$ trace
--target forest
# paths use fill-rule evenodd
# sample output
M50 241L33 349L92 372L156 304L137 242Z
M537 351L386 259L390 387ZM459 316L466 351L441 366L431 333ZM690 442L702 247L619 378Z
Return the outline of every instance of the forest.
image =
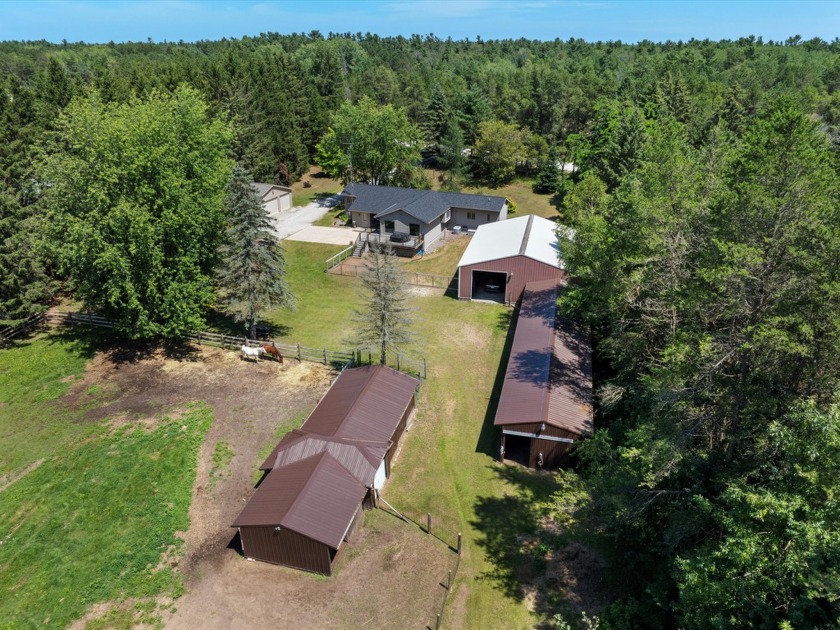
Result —
M608 564L614 601L599 615L601 628L826 628L840 625L840 294L840 39L768 41L608 42L411 38L311 32L192 43L0 43L0 319L15 319L42 308L60 291L71 290L133 313L129 323L144 333L179 335L201 320L201 310L179 311L186 297L203 304L210 299L216 235L225 219L216 207L235 161L259 181L290 183L315 163L339 177L363 168L362 145L372 154L396 153L399 164L369 173L379 183L424 185L420 159L432 157L447 188L475 181L498 185L516 177L529 178L538 192L552 195L568 231L560 242L573 281L561 301L564 311L590 325L595 346L596 432L575 450L575 464L589 491L580 513ZM146 261L168 284L133 277L121 249L87 261L102 235L89 227L134 235L135 242L158 242L156 222L132 222L137 206L204 241L198 245L163 239L161 260ZM364 145L347 134L369 120L380 120L391 142ZM151 136L163 137L178 168L140 150ZM129 295L103 295L101 279L117 277L137 289ZM168 307L151 315L140 307L153 296ZM575 163L575 173L563 175L560 160ZM183 213L157 207L161 198ZM127 178L141 194L124 190Z

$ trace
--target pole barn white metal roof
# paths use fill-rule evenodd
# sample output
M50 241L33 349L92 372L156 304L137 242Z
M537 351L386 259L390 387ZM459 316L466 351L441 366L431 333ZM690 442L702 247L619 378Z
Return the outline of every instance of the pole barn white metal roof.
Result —
M526 215L516 218L480 225L459 262L459 267L522 255L546 264L562 269L556 232L558 225L552 221L533 215Z

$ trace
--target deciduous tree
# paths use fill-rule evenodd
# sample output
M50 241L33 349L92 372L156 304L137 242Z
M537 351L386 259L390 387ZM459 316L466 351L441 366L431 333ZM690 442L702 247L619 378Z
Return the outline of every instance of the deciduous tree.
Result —
M379 106L368 98L364 98L357 104L344 103L332 118L330 129L318 145L316 161L321 168L330 175L348 181L351 177L355 181L383 185L404 185L411 179L414 164L419 157L419 151L422 141L420 132L408 119L404 111L391 105Z
M224 195L232 167L229 156L232 134L227 125L208 116L206 103L194 89L182 86L170 95L153 92L143 99L134 98L124 104L103 104L97 94L72 102L59 122L59 139L39 172L44 187L53 252L75 295L86 307L98 309L116 319L118 326L134 337L181 336L202 326L205 309L213 300L213 267L224 226Z

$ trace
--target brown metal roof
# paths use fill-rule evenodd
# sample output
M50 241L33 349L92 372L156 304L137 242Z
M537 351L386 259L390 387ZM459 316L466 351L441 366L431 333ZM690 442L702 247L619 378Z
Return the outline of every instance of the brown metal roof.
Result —
M582 328L566 320L558 319L556 309L558 281L551 280L528 283L525 288L494 425L505 425L543 422L579 435L592 431L592 395L591 352L588 335Z
M391 441L383 442L358 441L314 435L301 430L295 430L287 433L260 467L261 470L270 470L280 468L326 451L340 463L364 485L369 488L373 486L374 478L377 470L391 445Z
M382 365L373 365L345 370L336 380L300 429L304 432L353 440L380 442L390 441L419 384L419 380Z
M233 524L234 527L261 526L285 527L337 550L359 508L367 490L355 477L326 451L270 472Z

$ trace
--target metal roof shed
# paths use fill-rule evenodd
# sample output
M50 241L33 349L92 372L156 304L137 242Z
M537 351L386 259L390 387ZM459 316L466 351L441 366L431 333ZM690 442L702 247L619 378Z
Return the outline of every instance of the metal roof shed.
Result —
M340 544L358 521L363 505L367 507L376 499L376 490L384 483L401 436L413 412L419 380L381 365L348 369L341 373L299 430L292 431L284 437L260 467L268 473L254 495L232 526L239 528L244 554L248 557L329 575Z
M248 557L327 575L331 574L331 563L361 510L361 502L368 489L326 451L313 456L275 470L267 477L232 525L239 529L244 554Z
M556 280L528 283L524 292L494 424L502 429L501 453L532 467L552 468L558 465L574 441L592 430L592 395L591 352L588 334L581 326L558 316L556 306L559 286Z
M480 226L467 247L458 265L458 299L483 299L511 303L518 301L527 283L544 280L563 280L566 274L562 266L556 231L558 226L552 221L533 215L525 215L516 218Z

